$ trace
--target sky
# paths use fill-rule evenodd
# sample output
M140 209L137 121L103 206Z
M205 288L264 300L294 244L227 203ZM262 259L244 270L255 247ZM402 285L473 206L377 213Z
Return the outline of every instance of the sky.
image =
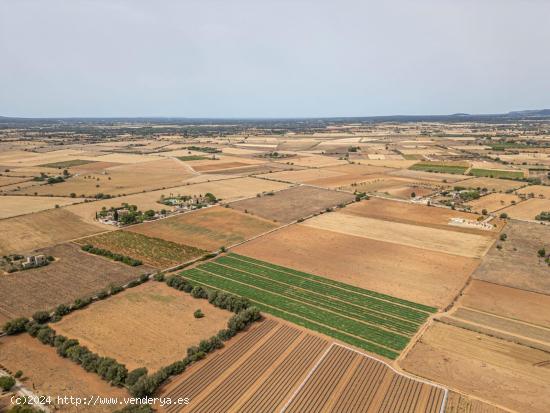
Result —
M366 116L405 114L500 113L515 110L550 108L550 0L535 0L217 0L0 0L0 116L43 117L87 117L154 116L247 118Z

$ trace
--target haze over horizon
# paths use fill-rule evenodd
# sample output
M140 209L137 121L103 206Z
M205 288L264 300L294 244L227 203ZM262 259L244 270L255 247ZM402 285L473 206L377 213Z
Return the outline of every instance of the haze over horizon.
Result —
M550 55L544 52L550 39L550 3L543 0L475 0L355 1L328 2L307 0L259 2L239 0L230 3L217 0L180 2L165 0L153 3L140 0L78 0L70 1L6 0L0 3L0 115L23 117L131 117L254 118L347 117L359 116L506 113L510 111L550 108Z

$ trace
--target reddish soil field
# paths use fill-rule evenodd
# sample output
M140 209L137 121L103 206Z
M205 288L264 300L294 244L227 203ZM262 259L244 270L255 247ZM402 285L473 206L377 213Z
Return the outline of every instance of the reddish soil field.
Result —
M353 195L335 191L321 189L308 186L300 186L276 192L272 195L265 195L261 197L253 198L235 202L230 204L232 208L265 218L276 222L289 223L333 207L339 204L345 204L355 199Z
M20 369L23 373L22 383L38 395L50 395L54 401L59 396L89 397L93 396L122 398L130 396L125 389L111 386L96 374L87 372L80 366L68 359L64 359L57 354L54 348L44 344L27 334L0 338L0 365L13 373ZM84 409L73 405L56 405L54 410L65 412L79 412L83 411L105 413L113 411L113 406L102 406L98 405Z
M133 267L101 257L82 252L78 246L73 244L61 244L54 247L46 248L38 252L54 256L56 260L47 266L8 274L0 274L0 322L20 316L31 316L35 311L51 309L60 304L68 304L78 298L82 298L96 293L112 284L121 285L138 278L141 274L152 271L152 268L145 266Z
M58 334L77 339L91 350L103 356L112 357L126 365L129 370L139 367L147 367L149 371L155 371L162 367L185 357L187 348L196 345L203 339L209 338L227 326L227 321L233 314L209 304L207 300L193 298L190 294L173 289L165 284L151 281L104 300L96 302L86 309L74 312L66 316L59 322L52 326ZM192 315L196 309L201 309L205 316L197 319Z
M129 231L140 233L152 237L162 238L169 241L191 245L206 250L214 250L224 246L229 246L246 240L252 237L276 228L277 225L270 221L228 208L220 207L213 207L198 211L183 214L170 218L128 228Z
M334 279L349 284L427 305L444 308L450 304L478 264L479 260L385 242L299 225L294 225L249 242L235 248L233 252L284 266Z

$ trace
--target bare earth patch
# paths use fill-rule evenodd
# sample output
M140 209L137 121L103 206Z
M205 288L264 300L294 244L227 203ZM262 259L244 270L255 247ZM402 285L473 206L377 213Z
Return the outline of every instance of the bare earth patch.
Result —
M548 353L460 328L436 322L428 330L400 364L407 371L514 410L525 412L546 413L550 400L550 368L537 365L548 361Z
M279 230L235 248L234 252L291 268L323 276L356 286L431 306L445 308L454 298L478 264L479 260L436 252L319 229L301 225L296 225Z
M138 277L142 274L152 271L152 268L145 266L133 267L97 256L85 253L75 244L67 243L39 250L38 253L55 256L55 261L46 266L8 274L0 274L0 322L10 318L21 316L31 316L35 311L44 310L50 310L61 304L68 304L79 298L94 294L111 285L122 285Z
M441 229L388 221L335 212L314 217L305 221L302 225L333 231L356 236L438 252L443 252L464 257L479 258L483 256L493 242L491 238L475 234L460 233Z
M289 223L296 220L322 211L327 208L331 208L339 204L344 204L350 202L354 199L353 195L340 192L305 186L300 186L277 192L272 195L265 195L261 197L248 199L231 203L230 206L235 209L253 214L276 222Z
M185 357L187 348L215 335L220 329L226 328L226 324L232 313L209 304L207 300L193 298L190 294L176 290L163 283L149 282L98 302L83 310L74 312L66 316L58 323L52 326L58 334L78 339L80 344L101 355L112 357L126 365L129 370L139 367L146 367L151 371L155 371L162 367ZM197 319L192 315L196 309L201 309L205 317Z
M178 243L190 245L207 250L214 250L224 246L229 246L246 240L252 237L276 228L278 226L271 221L228 208L220 207L214 207L179 215L169 218L128 228L129 231L143 234L151 237L155 237Z
M125 397L131 397L125 389L111 386L96 374L86 372L82 367L71 361L59 356L54 348L43 344L37 339L26 334L0 338L0 365L14 372L20 369L23 373L23 384L37 394L44 396L50 395L54 401L59 396L89 397L95 395L102 397L117 397L121 399ZM82 406L68 405L56 405L56 411L69 412L83 412ZM84 410L88 412L108 413L113 411L113 406L105 406L97 405Z

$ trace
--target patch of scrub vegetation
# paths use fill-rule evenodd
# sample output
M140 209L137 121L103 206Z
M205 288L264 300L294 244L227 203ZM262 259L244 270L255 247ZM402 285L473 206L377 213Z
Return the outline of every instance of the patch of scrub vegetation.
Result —
M467 166L463 165L448 164L441 162L419 162L409 167L409 169L414 170L430 172L444 173L457 174L463 174L467 170Z

